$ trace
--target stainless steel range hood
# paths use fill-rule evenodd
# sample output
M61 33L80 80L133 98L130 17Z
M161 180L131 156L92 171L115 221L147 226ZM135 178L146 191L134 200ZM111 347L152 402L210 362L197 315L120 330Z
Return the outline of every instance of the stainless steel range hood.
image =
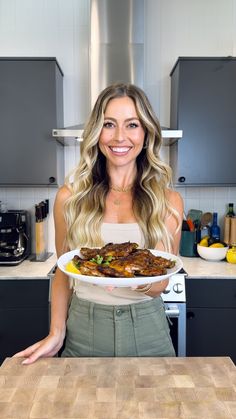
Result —
M133 83L143 88L144 86L144 0L90 0L91 7L90 22L90 59L91 81L90 85L91 93L91 105L93 105L99 93L108 85L117 81Z
M145 0L90 0L90 85L89 89L90 101L91 110L99 93L108 85L117 81L132 83L137 85L145 90L144 85L144 38ZM53 129L53 137L55 137L65 144L71 144L71 141L76 140L82 141L83 125L68 128L64 129ZM168 145L173 141L182 137L182 132L163 129L162 134L164 145Z

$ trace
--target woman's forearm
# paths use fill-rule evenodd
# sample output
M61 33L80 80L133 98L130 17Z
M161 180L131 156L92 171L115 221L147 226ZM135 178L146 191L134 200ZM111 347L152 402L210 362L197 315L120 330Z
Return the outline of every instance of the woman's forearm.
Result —
M51 298L51 315L50 334L60 334L64 339L66 328L66 321L68 313L68 307L71 299L72 291L69 286L69 278L63 273L58 269L57 270L54 279L52 283Z

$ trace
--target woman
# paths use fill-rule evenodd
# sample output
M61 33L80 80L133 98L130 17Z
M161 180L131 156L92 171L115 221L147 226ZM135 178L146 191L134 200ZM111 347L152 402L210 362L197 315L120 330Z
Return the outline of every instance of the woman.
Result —
M120 243L127 241L137 242L141 247L154 248L174 253L178 253L183 210L182 199L178 193L170 189L171 176L170 167L160 160L161 130L159 123L144 92L139 87L119 83L112 85L103 90L97 100L85 129L81 149L81 160L73 175L73 179L67 177L65 185L57 193L54 208L56 247L58 256L71 249L83 246L94 247L110 242ZM46 338L15 355L25 357L24 364L29 364L43 356L53 356L61 349L66 335L65 346L62 356L171 356L175 355L164 310L161 294L168 284L168 280L145 285L134 289L126 287L110 289L74 280L72 288L66 275L57 269L52 287L51 323L50 332Z

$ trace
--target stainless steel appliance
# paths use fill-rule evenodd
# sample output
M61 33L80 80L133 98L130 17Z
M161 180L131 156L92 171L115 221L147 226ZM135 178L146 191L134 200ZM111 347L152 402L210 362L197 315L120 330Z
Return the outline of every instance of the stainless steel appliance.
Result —
M31 248L30 237L30 215L27 211L21 210L9 210L5 212L0 212L0 265L16 265L22 262L26 258L30 255Z
M165 291L162 294L162 298L164 302L166 314L169 320L170 327L170 331L173 343L177 356L186 356L186 303L185 280L186 272L181 271L177 274L173 275L170 279L169 284Z
M145 24L145 12L146 4L145 0L90 0L89 29L89 84L90 108L92 108L99 93L110 84L116 82L122 82L135 84L145 90ZM82 141L84 123L64 128L58 127L52 131L52 136L56 138L60 143L67 145L73 144L77 141ZM171 130L163 127L162 132L163 144L168 145L174 143L181 138L183 134L181 130Z

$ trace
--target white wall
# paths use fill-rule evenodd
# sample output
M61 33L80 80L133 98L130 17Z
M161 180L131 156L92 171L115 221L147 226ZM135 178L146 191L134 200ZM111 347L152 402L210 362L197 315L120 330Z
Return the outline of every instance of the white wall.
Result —
M236 56L236 0L146 0L146 10L145 75L145 89L158 116L162 126L169 126L170 116L170 73L176 61L179 56ZM236 188L215 188L211 187L201 188L194 188L187 187L179 189L184 199L186 212L193 207L205 211L215 211L219 213L220 222L222 226L222 221L228 202L236 202Z
M56 57L64 73L64 125L68 126L83 122L87 116L89 107L88 84L89 77L88 68L89 59L88 40L89 1L85 0L33 0L0 0L0 56L27 56ZM8 209L25 209L31 211L33 221L34 205L44 199L48 198L50 206L49 231L49 251L54 251L54 231L52 211L56 190L47 188L0 188L0 201L7 202ZM65 147L65 168L66 172L73 168L79 158L78 146Z
M9 0L0 0L0 56L56 56L64 72L64 122L66 126L83 123L88 114L89 104L88 86L89 68L88 30L89 0ZM170 110L170 72L178 56L224 56L236 54L236 0L146 0L145 55L145 89L160 120L162 126L169 126ZM206 211L217 211L221 219L229 201L236 202L236 188L185 188L179 189L185 200L186 213L190 208L197 208ZM37 189L25 188L1 188L0 193L0 200L7 202L9 208L16 209L28 209L33 213L34 204L42 199L49 198L52 207L56 191L46 188ZM66 172L73 168L79 157L78 146L65 147L65 160ZM54 251L54 233L52 219L52 213L50 211L50 233L49 250Z
M236 51L236 0L146 0L146 84L146 90L159 117L162 125L169 126L170 100L170 79L169 75L176 61L179 56L222 56L235 55Z

